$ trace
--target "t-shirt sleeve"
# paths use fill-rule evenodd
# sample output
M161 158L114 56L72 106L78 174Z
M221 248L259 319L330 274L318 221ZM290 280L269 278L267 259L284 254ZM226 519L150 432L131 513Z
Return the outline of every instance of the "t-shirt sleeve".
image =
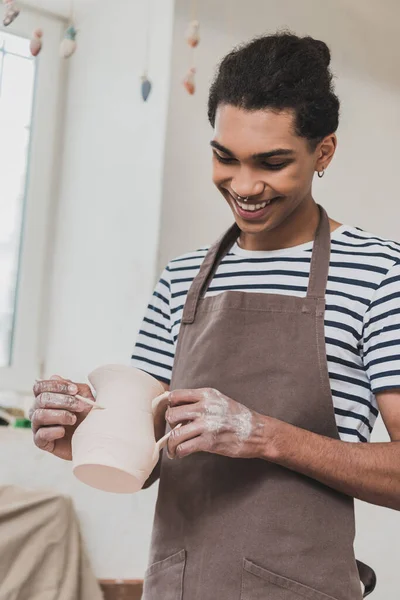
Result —
M400 261L392 266L375 292L371 303L365 315L363 333L363 355L364 365L371 383L371 389L374 394L388 390L400 388Z
M171 291L169 274L168 269L165 269L155 288L150 302L148 306L138 334L134 350L131 361L132 366L140 369L169 385L171 378L175 349L173 338L171 332L171 322L170 301Z

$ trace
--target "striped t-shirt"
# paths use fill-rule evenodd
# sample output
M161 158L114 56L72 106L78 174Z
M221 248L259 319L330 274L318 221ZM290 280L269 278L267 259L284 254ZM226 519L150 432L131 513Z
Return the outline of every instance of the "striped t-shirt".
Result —
M376 394L385 390L400 388L400 244L374 236L356 227L342 225L331 234L331 255L326 297L325 330L327 360L337 426L342 440L351 442L368 441L378 414ZM207 247L170 261L156 287L141 327L132 359L134 365L166 383L170 380L183 309L189 288L207 252ZM247 251L235 244L220 264L206 294L210 296L229 290L306 296L313 242L291 248L271 251Z

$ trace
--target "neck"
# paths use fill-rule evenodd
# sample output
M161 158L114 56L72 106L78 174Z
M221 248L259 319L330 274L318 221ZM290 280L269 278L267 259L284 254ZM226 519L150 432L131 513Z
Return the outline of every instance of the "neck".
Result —
M303 244L314 240L315 234L319 221L319 208L311 196L309 199L305 200L279 225L275 228L269 231L265 231L255 234L246 233L242 231L238 242L241 248L254 251L265 250L275 250L288 248Z

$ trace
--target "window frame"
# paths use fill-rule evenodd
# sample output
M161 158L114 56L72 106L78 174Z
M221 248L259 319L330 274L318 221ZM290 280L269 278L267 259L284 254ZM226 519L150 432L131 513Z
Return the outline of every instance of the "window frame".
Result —
M29 39L37 27L44 29L43 48L37 60L26 183L22 227L14 319L11 366L0 367L0 390L27 394L31 389L35 378L40 378L43 370L43 351L46 334L46 313L48 309L48 282L51 265L52 225L54 227L59 169L60 137L63 108L62 98L65 80L65 67L58 50L65 28L65 20L34 11L25 6L14 23L6 28L1 25L1 31Z

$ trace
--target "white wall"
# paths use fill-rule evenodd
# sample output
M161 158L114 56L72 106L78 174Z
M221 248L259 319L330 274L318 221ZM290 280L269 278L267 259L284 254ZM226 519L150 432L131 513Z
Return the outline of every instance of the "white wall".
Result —
M399 237L396 217L400 217L400 208L395 194L398 188L397 165L397 139L400 128L400 51L398 45L400 5L396 0L365 0L359 3L349 0L250 0L244 3L237 0L202 0L198 5L202 40L196 52L198 90L193 98L181 91L181 81L189 65L190 58L184 38L189 11L186 0L177 0L176 4L170 104L168 120L163 193L162 222L158 270L170 259L214 240L232 220L230 210L211 182L211 148L212 131L207 119L208 90L217 62L235 45L263 33L274 32L279 28L289 27L299 34L318 36L330 45L333 57L332 68L337 77L336 88L343 103L338 152L324 179L315 181L315 197L326 207L333 218L394 238Z
M110 19L110 1L100 0L80 24L79 49L70 66L61 186L52 269L49 326L46 348L46 372L82 380L91 368L106 362L128 362L138 325L157 273L171 257L214 240L231 221L230 213L211 184L211 156L208 144L212 134L206 118L208 86L216 63L235 43L286 25L298 32L321 37L331 45L343 109L339 151L325 178L316 183L316 197L336 219L353 223L391 237L397 237L397 134L399 130L400 83L399 52L396 46L400 9L397 1L299 0L204 0L198 2L203 38L198 50L198 93L192 98L184 92L180 83L191 61L183 37L189 15L188 1L177 0L172 49L173 0L155 0L151 72L155 87L148 104L141 103L139 82L148 0L114 0ZM86 487L73 479L69 464L32 450L30 437L21 431L21 439L9 448L17 466L6 471L7 480L27 485L50 486L73 495L96 573L102 577L141 577L146 566L155 490L129 497L109 496ZM397 597L397 565L399 554L400 514L359 503L358 512L357 556L375 567L380 580L375 600ZM377 425L375 440L385 438L382 424Z
M133 349L134 339L151 292L156 274L156 257L161 199L161 183L167 109L173 12L173 0L157 0L151 4L153 8L150 71L154 86L147 104L142 103L140 91L149 3L145 0L130 2L119 0L98 0L95 11L85 12L79 25L79 49L70 63L59 202L52 269L49 324L46 349L46 376L56 373L81 382L92 368L109 362L128 363ZM136 496L113 496L96 492L72 479L69 464L35 454L25 468L27 482L34 479L36 485L49 485L73 495L96 573L103 578L132 578L142 576L146 565L152 520L155 489Z
M324 179L315 181L315 198L327 208L333 218L393 239L399 239L398 140L400 129L400 52L398 44L400 15L400 3L396 0L324 0L249 0L244 3L237 0L204 0L198 3L202 40L197 52L198 90L193 98L181 92L181 80L189 65L184 36L188 15L188 4L183 0L177 0L176 5L170 105L169 109L164 174L161 235L158 259L158 272L172 257L212 242L233 221L228 207L211 182L211 150L208 145L213 133L207 121L207 94L216 63L233 45L265 32L273 32L278 28L289 27L299 34L309 34L322 39L330 45L333 55L333 69L337 77L337 91L343 103L338 152ZM378 600L398 597L397 573L400 556L400 513L357 502L357 557L373 566L379 578L379 586L373 597ZM378 420L372 441L388 440L382 421Z

